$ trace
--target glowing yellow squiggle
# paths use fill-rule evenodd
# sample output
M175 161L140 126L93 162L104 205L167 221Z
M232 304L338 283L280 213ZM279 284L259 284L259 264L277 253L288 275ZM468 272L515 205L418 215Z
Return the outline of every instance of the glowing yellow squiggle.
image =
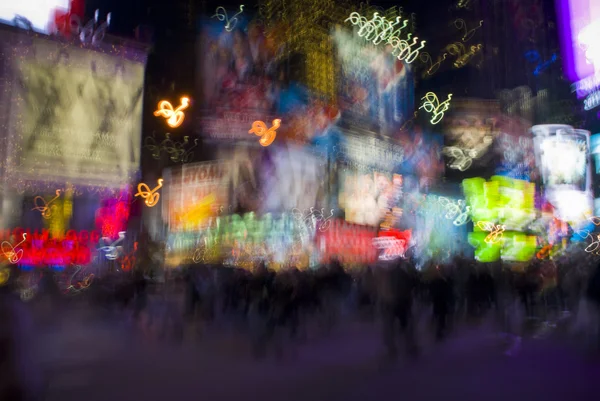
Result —
M261 137L258 142L264 147L269 146L274 140L276 136L276 130L280 127L281 119L275 119L271 128L267 129L266 124L262 121L256 121L252 124L252 128L247 133L253 133L258 136L262 136Z
M16 250L17 246L18 247L26 241L27 236L24 232L23 236L23 240L14 246L8 241L3 241L0 246L3 253L7 259L11 264L17 264L21 259L23 255L23 249Z
M143 183L138 184L138 191L134 196L140 196L145 199L145 204L149 207L153 207L159 202L160 194L156 192L162 187L163 183L163 178L157 180L158 185L153 189L151 191L147 184Z
M484 231L490 232L485 238L484 241L488 244L494 244L498 242L503 238L503 234L505 230L506 226L504 225L496 225L493 223L486 221L478 221L476 224L477 227Z
M30 210L35 210L39 211L44 219L48 219L52 216L55 206L50 206L54 201L60 197L61 190L58 189L54 198L47 202L45 200L42 196L36 196L34 199L34 203L35 207Z
M382 43L389 44L392 48L392 53L398 60L412 63L419 55L420 50L424 48L426 41L422 41L418 47L412 48L417 45L418 37L414 37L411 44L410 42L412 34L408 33L405 39L401 39L402 31L409 25L409 21L398 16L394 22L388 20L384 17L378 15L380 14L375 12L371 21L356 12L352 12L345 22L350 22L351 24L359 27L357 34L375 45ZM400 23L402 26L397 27Z
M480 21L479 26L476 27L470 30L468 30L467 25L464 19L459 18L454 21L454 25L458 30L462 30L464 33L462 37L462 41L465 42L472 38L476 31L481 28L483 24L483 20Z
M449 94L447 100L441 103L440 103L438 98L436 94L432 92L428 92L421 100L423 100L423 102L419 109L424 109L425 111L433 114L430 122L434 125L439 123L443 118L445 112L449 109L450 105L450 101L452 97L452 94Z
M175 109L173 107L171 103L165 100L160 101L158 105L158 109L154 113L155 116L159 116L164 117L167 121L167 123L170 127L175 128L179 127L183 122L185 116L183 111L189 106L189 98L185 97L181 97L181 105Z

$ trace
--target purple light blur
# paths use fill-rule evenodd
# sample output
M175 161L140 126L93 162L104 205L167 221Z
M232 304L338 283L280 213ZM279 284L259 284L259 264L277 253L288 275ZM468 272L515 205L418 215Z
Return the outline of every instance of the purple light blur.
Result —
M596 0L556 0L557 13L561 44L564 74L571 81L577 81L594 74L595 70L600 70L600 58L597 49L597 45L593 42L596 51L589 51L588 57L593 57L593 64L588 62L586 58L586 52L581 46L579 42L579 36L585 28L592 30L589 26L593 23L600 24L600 1Z

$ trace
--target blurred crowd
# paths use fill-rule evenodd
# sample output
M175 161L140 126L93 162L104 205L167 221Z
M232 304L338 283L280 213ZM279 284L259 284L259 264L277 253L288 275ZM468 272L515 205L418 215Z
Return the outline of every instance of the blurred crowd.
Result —
M228 325L243 333L256 357L281 357L297 343L303 343L309 335L328 336L341 321L350 320L380 325L384 361L394 361L401 352L408 358L418 358L426 335L429 340L442 341L464 326L491 322L501 336L507 356L516 353L523 337L554 337L585 345L585 351L600 350L600 268L594 260L586 256L579 258L552 262L552 274L548 274L547 262L534 261L526 266L506 266L501 263L485 264L458 257L446 265L431 263L418 271L410 260L389 261L348 271L336 260L318 269L302 271L293 268L275 272L260 264L253 271L214 265L194 264L166 271L160 276L139 270L129 273L115 272L98 277L84 292L66 295L51 269L42 273L34 296L24 298L19 276L27 273L14 270L12 276L0 289L0 352L2 371L0 375L0 399L35 400L41 385L40 375L31 374L36 369L28 365L28 347L34 334L31 310L39 311L42 316L48 311L65 309L74 302L95 313L118 317L132 323L138 334L172 342L201 341L205 331ZM420 321L427 321L425 329L418 327Z

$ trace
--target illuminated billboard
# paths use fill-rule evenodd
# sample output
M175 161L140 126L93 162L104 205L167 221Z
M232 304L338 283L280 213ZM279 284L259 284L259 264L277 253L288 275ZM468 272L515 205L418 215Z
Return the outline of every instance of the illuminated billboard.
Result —
M14 181L36 181L69 182L77 186L118 186L131 182L139 167L142 107L145 61L146 53L115 46L107 53L64 44L46 37L26 35L20 32L4 32L0 34L3 52L7 57L8 69L3 77L6 88L2 102L7 112L7 132L10 144L7 150L8 173Z
M572 81L578 81L600 71L600 42L598 38L600 34L600 2L596 0L557 0L557 14L561 36L562 57L565 76Z
M40 32L47 33L52 25L57 12L68 12L71 0L28 0L26 1L3 1L0 7L0 22L4 22L12 24L15 18L25 18L30 22L34 30Z
M181 231L192 231L204 227L208 222L208 218L218 213L220 207L228 205L228 198L227 194L231 163L227 162L207 162L203 163L186 164L180 167L165 170L164 178L167 183L163 205L163 213L172 232Z

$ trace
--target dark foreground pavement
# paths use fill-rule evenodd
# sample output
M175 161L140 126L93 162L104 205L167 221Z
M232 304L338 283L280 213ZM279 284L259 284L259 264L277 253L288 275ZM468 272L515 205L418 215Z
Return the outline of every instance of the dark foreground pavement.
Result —
M384 365L378 327L372 324L344 323L331 336L315 338L302 345L287 346L283 358L268 357L262 360L253 359L246 340L239 334L230 334L224 329L214 329L197 342L187 340L181 345L166 344L132 333L132 329L121 321L84 318L74 312L62 317L62 324L41 331L39 337L40 353L49 383L47 401L84 401L157 400L163 401L208 400L314 401L427 400L462 400L535 401L600 400L600 362L550 340L524 340L520 352L511 357L505 355L499 340L487 328L464 329L442 344L436 345L424 339L422 355L416 360L401 357L394 365Z

